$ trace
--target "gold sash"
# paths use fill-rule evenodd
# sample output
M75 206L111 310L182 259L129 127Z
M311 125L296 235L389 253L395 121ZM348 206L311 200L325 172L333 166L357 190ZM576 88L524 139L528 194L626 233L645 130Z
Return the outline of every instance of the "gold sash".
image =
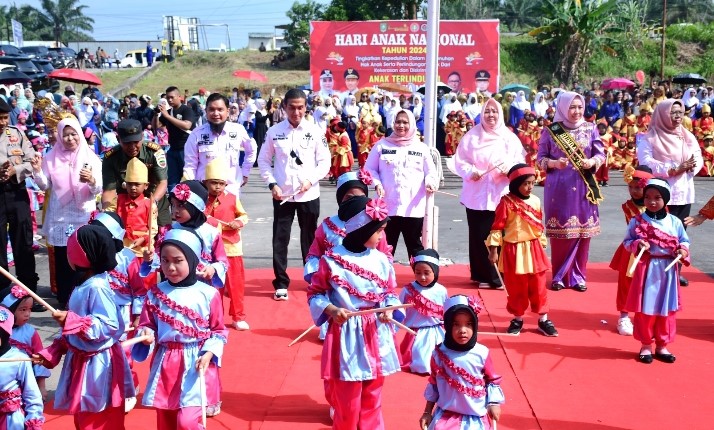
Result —
M603 199L601 191L592 171L593 169L583 169L583 161L587 158L580 148L578 144L572 136L563 128L561 123L554 123L547 128L553 139L556 144L566 155L569 160L577 170L587 187L587 191L586 196L589 201L594 204L599 204Z

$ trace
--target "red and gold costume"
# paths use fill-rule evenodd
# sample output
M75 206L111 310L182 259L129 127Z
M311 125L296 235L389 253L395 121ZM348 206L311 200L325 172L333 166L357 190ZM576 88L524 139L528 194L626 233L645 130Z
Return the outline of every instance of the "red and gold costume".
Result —
M149 224L153 227L151 236L154 237L158 231L157 222L157 211L156 207L148 197L141 195L135 199L131 199L128 194L119 194L117 197L117 205L116 212L122 220L124 224L126 232L124 238L124 244L128 247L141 239L143 246L136 246L132 249L137 256L142 256L143 252L142 248L147 245ZM151 216L151 223L148 222Z
M356 139L358 146L358 163L360 168L363 167L370 151L375 142L372 139L374 129L369 126L364 126L360 124L357 130Z
M326 138L332 155L331 160L332 160L330 174L333 178L337 178L342 174L350 171L354 160L351 148L351 143L348 135L345 130L344 124L335 118L331 122L326 132Z

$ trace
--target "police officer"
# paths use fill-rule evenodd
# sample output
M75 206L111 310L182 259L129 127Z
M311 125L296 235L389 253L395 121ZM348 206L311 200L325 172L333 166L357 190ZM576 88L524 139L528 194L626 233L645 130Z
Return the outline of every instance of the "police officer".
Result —
M256 158L256 141L249 137L243 125L228 121L228 99L220 93L212 93L206 100L206 113L208 122L193 130L187 140L184 149L184 159L185 163L183 173L184 179L191 180L204 180L206 167L214 158L223 157L227 158L230 173L226 190L238 196L240 187L247 183L251 168ZM239 162L241 149L245 154L245 158L241 167Z
M149 187L146 192L147 197L153 196L158 208L158 226L170 225L171 220L168 199L166 198L167 182L167 167L166 154L157 143L149 142L143 142L143 134L140 121L132 119L126 119L119 122L117 129L118 137L120 144L106 153L102 165L103 188L102 199L102 208L106 210L115 211L117 194L123 194L127 192L124 186L127 167L129 160L136 157L147 166L149 173Z
M300 240L303 262L314 239L320 207L320 191L318 181L326 176L330 167L330 155L324 133L314 124L304 119L307 101L304 91L297 89L290 89L282 102L288 118L269 128L258 157L258 163L261 174L272 194L274 212L272 245L273 249L273 257L275 300L288 300L287 290L290 280L287 274L287 256L292 224L296 211L301 232Z
M4 269L8 269L7 254L6 249L9 230L17 277L22 283L36 292L39 278L36 272L35 259L32 248L33 242L33 236L29 198L25 185L25 178L32 175L33 170L30 163L36 155L31 143L22 131L10 124L9 114L12 108L4 99L0 98L0 251L0 264ZM10 280L0 275L0 290L10 286ZM44 311L44 307L38 304L34 304L31 311Z

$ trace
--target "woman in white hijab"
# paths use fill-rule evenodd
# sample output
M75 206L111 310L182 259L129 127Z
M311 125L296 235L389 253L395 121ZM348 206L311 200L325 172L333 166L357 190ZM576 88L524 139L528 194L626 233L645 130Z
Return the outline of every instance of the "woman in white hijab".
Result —
M689 117L694 118L697 109L700 102L696 95L696 89L692 88L688 88L685 92L682 99L682 103L684 104L685 110L690 110Z
M549 105L545 99L545 95L541 92L537 92L533 105L533 110L537 117L541 117L545 118L547 114L547 110Z
M424 134L424 122L423 113L424 105L421 97L418 93L413 95L413 103L411 107L412 112L415 118L417 128L421 136Z
M86 96L82 98L82 102L77 109L77 118L81 126L85 127L90 124L93 120L94 115L97 114L90 98Z
M477 100L477 95L474 93L470 93L466 104L464 108L464 112L469 118L475 122L477 117L479 117L481 112L481 106Z
M350 139L352 149L354 157L358 156L356 136L356 132L359 116L359 108L356 103L356 97L353 95L349 95L345 97L345 103L342 110L342 119L347 125L347 133Z

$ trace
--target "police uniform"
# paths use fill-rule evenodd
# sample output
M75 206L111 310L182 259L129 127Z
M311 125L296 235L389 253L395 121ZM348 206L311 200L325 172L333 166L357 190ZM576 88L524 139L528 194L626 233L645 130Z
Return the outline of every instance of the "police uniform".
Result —
M289 200L285 204L273 199L274 219L272 246L273 246L273 263L275 278L273 285L275 289L287 289L290 281L286 272L287 266L287 253L292 223L296 212L301 231L300 238L303 262L313 241L319 215L319 181L328 174L330 166L330 154L325 136L318 126L303 119L297 127L293 127L287 119L273 126L267 131L265 140L258 156L258 164L262 178L272 190L273 183L280 187L284 199ZM313 185L305 193L297 193L305 179Z
M127 167L130 159L123 150L121 144L105 153L102 165L103 191L110 191L114 190L119 194L127 193L123 186L125 179ZM167 180L167 167L166 154L157 143L149 142L143 142L136 158L143 162L148 168L149 187L144 194L148 197L155 191L160 181ZM158 202L158 226L170 225L171 221L168 199L166 195ZM140 123L134 120L125 120L121 123L138 124L139 133L141 129ZM116 201L107 210L116 211ZM131 130L124 130L120 129L118 133L126 132L131 134Z
M35 257L32 249L33 237L29 197L25 184L25 178L32 175L33 170L30 164L35 155L31 143L24 133L16 127L8 125L0 133L0 167L9 161L15 167L15 174L6 181L0 181L0 225L3 229L0 233L0 264L3 268L8 269L7 254L6 250L9 230L15 264L17 277L21 282L35 291L39 279L35 269ZM0 103L0 112L8 113L11 109L3 99ZM0 277L0 289L10 286L10 281L4 277Z
M244 177L250 176L250 170L256 159L257 153L255 140L249 137L243 125L231 122L226 122L221 133L217 135L210 130L210 123L206 123L193 130L187 140L184 149L184 164L183 175L185 180L204 180L206 167L212 160L225 156L229 170L227 190L237 196ZM241 166L239 162L241 149L245 152L245 158Z

